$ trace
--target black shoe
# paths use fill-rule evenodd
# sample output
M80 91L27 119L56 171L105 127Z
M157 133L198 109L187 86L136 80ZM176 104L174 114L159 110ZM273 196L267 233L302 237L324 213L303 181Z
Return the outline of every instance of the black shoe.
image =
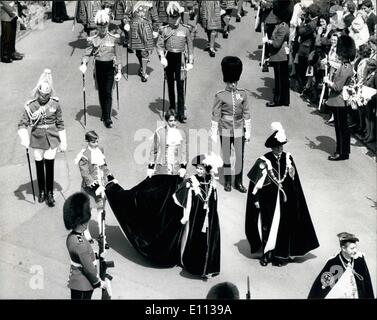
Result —
M179 122L182 123L186 123L187 118L184 116L179 116L178 119Z
M209 56L211 57L215 57L215 51L214 50L210 48L209 51Z
M74 20L74 17L72 17L67 15L67 16L64 17L63 20L64 21Z
M328 157L328 160L333 161L338 161L345 160L349 159L349 155L345 155L335 154L333 155Z
M141 81L143 82L147 82L148 76L147 74L142 74L141 77Z
M237 15L236 20L236 22L241 22L241 17Z
M41 203L45 201L46 199L45 191L43 190L41 191L40 191L38 199L38 202Z
M1 62L6 63L12 63L13 61L11 58L6 56L7 57L3 57L1 60Z
M47 194L47 198L46 201L48 206L50 207L54 207L55 203L54 196L53 197L53 192L49 191Z
M263 255L261 259L260 260L260 265L264 267L268 265L269 261L267 257L267 255Z
M257 45L259 46L256 48L261 49L263 48L263 45Z
M228 38L229 34L229 32L227 31L223 31L223 38L226 39Z
M53 19L52 22L59 23L63 23L64 21L63 20L59 18L60 19Z
M281 267L283 264L283 263L279 258L275 257L274 256L271 260L273 266Z
M262 72L269 72L269 69L267 64L265 63L262 68Z
M224 187L224 189L226 192L230 192L232 189L231 185L230 184L226 184Z
M278 107L282 105L276 103L272 101L273 102L268 102L266 103L266 107Z
M240 192L242 193L246 193L247 191L247 189L241 184L236 184L234 188Z
M127 49L128 53L132 53L131 54L135 52L131 49L129 48L127 48Z
M11 59L15 61L16 60L22 60L23 58L24 57L18 54L14 53L11 57Z
M105 123L105 127L108 128L112 128L112 121L110 120L106 120Z

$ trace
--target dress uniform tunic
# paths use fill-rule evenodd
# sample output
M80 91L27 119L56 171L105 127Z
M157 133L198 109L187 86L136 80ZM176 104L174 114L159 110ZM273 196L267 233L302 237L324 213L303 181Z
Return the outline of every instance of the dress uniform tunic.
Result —
M71 260L71 265L69 278L68 283L68 287L72 290L88 292L92 292L94 288L100 287L100 281L95 264L96 261L94 252L91 246L83 234L81 234L73 230L67 237L66 243L69 253Z
M119 72L121 69L121 49L119 45L120 37L118 34L114 34L107 32L102 38L98 33L92 37L88 37L88 45L82 62L87 63L92 55L95 62L94 75L99 95L99 98L102 111L102 119L106 123L111 122L112 94L112 90L113 88L115 71Z
M212 113L212 121L219 123L218 127L221 141L222 150L224 165L224 176L230 176L230 166L231 144L234 144L236 158L235 171L236 175L242 175L244 148L244 131L245 121L246 121L251 119L246 90L238 88L233 91L227 89L216 92Z
M30 146L35 149L40 149L45 150L58 148L60 140L58 131L64 130L64 122L62 116L62 111L57 97L51 97L49 101L46 104L42 105L38 102L38 99L31 100L26 103L21 119L18 126L19 129L23 128L32 127L31 131Z
M178 119L182 120L184 117L185 100L184 83L185 79L182 76L181 69L185 67L185 56L187 55L189 64L193 64L193 42L190 30L190 26L182 24L178 24L178 27L166 26L160 28L159 37L157 43L157 50L160 57L164 55L165 50L167 51L166 56L168 64L165 70L167 80L169 96L170 108L177 110ZM176 108L174 82L176 80L177 87L178 104Z

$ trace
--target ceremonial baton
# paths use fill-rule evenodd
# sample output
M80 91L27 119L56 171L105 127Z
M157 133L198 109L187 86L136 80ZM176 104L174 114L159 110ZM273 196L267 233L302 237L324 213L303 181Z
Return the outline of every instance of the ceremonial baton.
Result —
M83 94L84 110L84 125L86 128L86 99L85 84L85 74L82 75L83 83Z
M165 88L166 74L165 68L164 67L164 72L163 87L163 119L165 115L165 90L166 92Z
M128 61L129 63L128 56L128 46L126 49L126 57L127 61L126 68L126 80L128 80L128 71L129 73L128 68Z
M250 288L250 283L249 276L247 276L247 289L246 300L250 300L251 299Z
M265 43L263 43L261 60L261 68L263 68L265 55ZM264 24L263 22L261 26L262 36L262 42L263 42L264 34Z
M30 149L26 148L26 152L28 163L30 177L32 189L34 202L35 202L35 192L34 187L32 174L31 167L29 152L29 150Z
M119 112L119 92L118 81L116 81L116 85L117 97L117 108Z
M326 84L324 82L323 85L321 92L318 108L318 110L321 110L321 108L323 101L326 88ZM327 62L326 60L325 69L325 76L329 75L328 74L328 69ZM326 57L327 59L327 54Z

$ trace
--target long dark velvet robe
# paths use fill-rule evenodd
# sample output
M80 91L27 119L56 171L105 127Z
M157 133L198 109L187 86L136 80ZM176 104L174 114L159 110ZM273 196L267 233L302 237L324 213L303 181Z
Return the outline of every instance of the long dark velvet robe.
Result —
M287 198L285 203L283 199L283 194L280 190L280 221L277 234L276 243L274 251L274 255L281 258L286 258L305 255L309 251L319 247L319 243L314 229L300 181L296 166L293 161L292 157L290 157L292 165L295 170L294 179L288 174L282 185ZM262 172L266 166L266 162L259 158L251 169L248 175L250 180L246 211L245 232L251 248L252 253L257 252L267 241L270 231L277 199L278 188L267 175L263 183L263 187L258 190L255 195L252 193L256 184L262 176ZM270 152L264 155L267 159L271 161L272 167L276 170L275 175L277 176L278 165L277 158ZM280 161L280 165L281 179L284 174L286 166L287 154L283 151ZM261 214L262 240L258 230L258 222L259 214ZM256 208L255 202L259 200L260 210Z
M134 248L154 263L167 267L173 266L179 264L180 258L180 240L183 229L183 226L180 221L183 216L183 209L174 203L172 196L182 179L177 175L156 175L142 181L141 183L129 190L125 190L117 184L111 184L106 187L106 195L110 205L125 235Z
M187 209L188 199L191 195L191 208L189 214L189 218L185 225L185 230L182 238L181 261L184 269L194 275L203 276L220 274L220 231L218 214L217 209L217 192L214 188L208 202L208 227L204 228L205 232L202 231L206 216L207 211L204 207L204 203L201 197L195 193L192 187L192 178L188 178L182 183L175 194L176 202ZM195 176L200 183L201 188L205 189L203 178ZM204 199L206 194L202 193Z
M334 257L328 260L324 267L319 274L315 280L310 291L308 298L311 299L323 299L327 296L331 289L330 282L326 282L326 272L328 277L331 273L333 276L333 280L337 283L340 277L339 272L340 268L344 271L345 269L340 259L345 259L340 257L341 252ZM354 265L353 270L363 278L356 276L355 277L358 294L358 299L373 299L374 297L373 289L369 272L364 256L360 256L354 259Z

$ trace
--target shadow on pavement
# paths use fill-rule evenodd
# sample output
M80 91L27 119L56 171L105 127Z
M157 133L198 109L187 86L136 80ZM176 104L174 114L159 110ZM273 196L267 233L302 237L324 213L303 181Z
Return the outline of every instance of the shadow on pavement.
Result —
M184 269L182 269L180 273L180 277L181 276L188 279L195 280L206 281L209 280L205 278L201 278L200 276L193 275L188 272Z
M334 139L330 137L326 136L317 136L316 139L318 142L311 140L307 137L304 138L309 142L306 144L310 149L314 149L321 150L331 155L333 154L335 149L336 143Z
M90 116L98 118L101 118L102 112L101 107L98 105L90 105L86 107L87 117ZM83 107L82 107L75 117L75 120L81 123L83 123L84 112ZM117 119L116 117L118 114L117 109L116 111L114 107L112 109L112 118L113 116L116 120ZM113 95L113 104L116 104L116 95L117 94Z
M71 48L72 46L72 50L70 56L72 56L75 50L78 49L85 49L88 45L87 39L86 38L82 38L82 33L81 31L77 39L74 41L68 43Z
M244 240L240 240L239 242L234 244L238 249L239 253L248 258L254 259L258 259L261 255L261 253L257 252L259 253L252 254L250 251L250 247L249 243L247 239L242 239Z
M133 262L136 264L146 267L158 269L167 269L167 267L163 267L156 264L154 264L144 257L130 244L128 240L123 234L119 226L112 226L106 225L106 238L110 248L114 250L119 254L128 260ZM91 220L88 227L93 239L97 239L99 235L97 221ZM98 246L97 241L93 246L94 250ZM118 263L115 261L115 265ZM117 262L121 264L121 261Z
M373 198L370 198L366 196L366 199L370 201L372 203L371 208L373 208L377 209L377 201L372 199Z
M138 75L140 69L140 65L137 63L128 63L128 76L133 75ZM147 74L150 75L154 70L154 69L148 66L147 67ZM122 69L122 74L127 74L127 65L124 65Z
M268 101L272 100L273 96L271 88L275 87L274 86L274 79L269 77L265 77L260 79L264 81L264 86L258 88L257 87L255 91L249 91L254 98Z
M307 253L305 256L293 258L295 259L289 263L302 263L308 260L316 258L317 256L311 253Z
M21 185L14 191L14 195L16 196L18 200L25 201L31 203L35 203L26 199L25 194L30 195L31 200L32 198L33 193L32 191L32 187L30 181L26 183ZM33 180L33 183L35 192L36 202L38 201L38 196L39 192L37 180ZM63 189L62 188L60 184L56 182L54 182L54 193L59 192L61 193Z
M199 49L203 50L207 48L208 40L207 40L203 38L194 38L193 41L193 46ZM215 49L220 48L221 48L221 45L219 43L215 42Z
M165 120L162 118L164 117L163 112L163 111L167 112L169 109L169 103L165 98L165 105L163 109L163 104L164 100L160 98L156 98L154 102L151 102L148 107L153 113L158 114L161 120Z

